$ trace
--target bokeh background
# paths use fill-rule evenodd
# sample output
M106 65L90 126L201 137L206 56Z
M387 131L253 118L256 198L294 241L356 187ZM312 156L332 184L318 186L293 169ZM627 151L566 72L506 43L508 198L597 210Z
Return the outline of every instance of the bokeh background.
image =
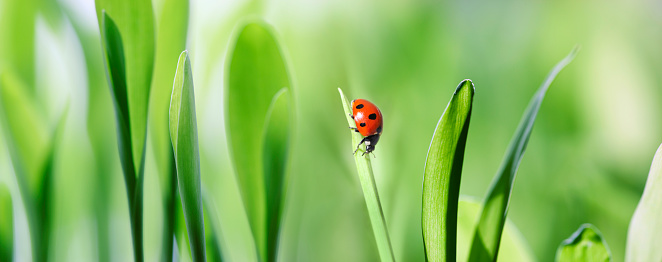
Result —
M351 153L353 148L336 88L341 87L350 98L366 98L380 106L385 119L384 131L372 162L396 257L399 261L424 261L420 222L422 177L426 154L434 128L458 82L468 77L475 82L476 93L466 151L461 194L482 198L501 161L509 141L528 102L548 71L578 43L582 48L574 61L559 74L545 99L515 183L508 216L524 235L538 261L552 261L559 243L583 223L593 223L601 230L613 253L614 261L623 261L627 226L642 192L652 156L662 140L662 48L662 2L650 0L576 1L503 0L439 1L315 0L229 1L191 0L187 48L190 52L195 83L203 186L213 195L220 222L224 257L231 262L256 260L226 141L223 108L224 63L237 25L249 18L262 18L274 27L294 81L296 120L280 254L281 261L376 261L378 255ZM110 177L107 184L111 194L109 221L112 234L109 241L113 261L132 261L131 238L125 189L117 152L113 110L107 86L102 92L109 99L102 103L88 101L90 77L83 51L85 45L100 46L93 0L0 0L0 61L19 61L27 73L24 79L34 85L46 122L53 127L68 102L70 108L61 143L56 152L55 204L55 229L51 241L51 258L55 261L96 261L95 182L98 178L87 121L106 122ZM147 261L158 260L162 235L161 187L148 138L145 186L145 243ZM8 185L14 197L16 261L30 261L30 245L25 213L4 137L0 141L0 182ZM37 14L16 25L4 6L18 3L32 6ZM106 119L88 119L88 111L93 105L107 113ZM75 27L91 37L83 42ZM152 0L157 10L162 0ZM106 81L102 74L95 81Z

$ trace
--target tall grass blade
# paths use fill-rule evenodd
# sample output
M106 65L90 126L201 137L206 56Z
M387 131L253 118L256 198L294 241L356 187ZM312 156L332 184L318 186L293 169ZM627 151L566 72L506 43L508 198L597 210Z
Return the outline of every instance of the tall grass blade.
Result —
M646 261L662 261L662 238L662 221L661 217L662 211L662 145L660 145L653 159L643 194L630 222L627 239L625 262Z
M387 226L380 201L373 173L369 154L365 155L358 153L354 155L357 169L362 189L366 203L371 223L381 260L384 261L395 261ZM352 111L351 107L341 89L338 88L342 102L344 112L350 127L356 127L354 121L350 116ZM362 135L349 129L352 137L352 147L356 146L362 139ZM365 146L362 146L362 150L365 150Z
M422 230L427 261L456 261L458 204L462 167L465 147L469 125L473 99L475 89L471 80L464 80L459 84L445 110L439 120L428 151L424 174L422 202Z
M290 120L291 116L290 105L290 95L287 88L282 88L274 97L268 112L265 125L263 155L263 163L267 202L267 256L270 261L276 261L278 253L278 244L281 220L282 216L282 210L285 191L286 170L289 148Z
M120 161L123 170L128 199L135 261L144 261L143 242L142 217L144 169L145 140L136 141L132 133L141 131L135 129L133 124L135 120L131 114L132 110L140 110L131 107L126 73L128 69L126 65L126 58L128 54L125 54L122 36L115 22L106 12L102 11L101 31L106 70L116 115L118 148L120 156ZM135 150L135 143L141 143L141 150ZM136 159L136 154L140 155ZM142 133L146 132L143 128Z
M270 29L262 23L249 23L240 29L234 48L230 49L227 82L227 87L225 91L225 107L226 124L230 153L238 180L243 201L260 260L265 261L272 261L268 250L275 250L268 245L274 245L273 236L268 233L268 221L272 221L269 216L275 214L269 212L268 194L282 190L272 190L275 185L267 185L267 175L264 171L265 143L265 125L267 121L269 109L276 94L283 88L289 90L291 86L286 65L278 44Z
M567 239L562 242L557 251L556 258L556 262L604 262L611 261L611 254L608 247L599 230L594 226L590 224L584 224ZM654 261L652 260L640 260L643 261Z
M470 253L469 261L494 261L497 256L503 228L506 219L510 197L515 179L515 175L525 150L532 131L534 122L544 97L550 85L559 72L568 64L572 61L578 50L577 46L568 55L555 66L547 76L543 83L531 100L523 116L507 150L503 161L496 175L484 200L483 208L475 234Z
M182 50L186 50L186 44L189 14L189 0L163 0L161 9L156 15L156 44L154 68L149 107L149 130L156 164L159 176L164 213L163 220L163 231L161 261L172 261L174 228L176 224L175 206L180 199L176 194L177 180L174 157L170 140L169 129L169 106L172 89L172 78L175 74L178 58Z
M191 253L193 261L206 261L203 211L200 176L200 165L197 130L197 126L193 80L188 51L183 51L180 56L174 80L170 106L170 134L176 161L177 176L180 194L185 216L185 220L189 239Z
M14 227L13 218L13 208L12 199L10 193L8 189L4 184L0 184L0 261L13 261L13 231Z
M142 162L145 146L148 106L154 61L155 44L154 19L151 0L96 0L96 9L103 38L106 16L112 18L118 33L115 35L121 35L121 43L123 43L123 61L125 69L123 74L125 79L125 102L130 109L127 113L127 118L123 120L128 121L129 134L131 138L129 146L135 164L133 173L137 177L141 172L142 165L137 165ZM110 39L105 39L101 41L117 41ZM110 86L115 90L119 87Z
M205 230L206 236L206 245L208 253L207 259L211 262L223 262L223 256L221 240L220 235L221 237L220 223L218 214L216 210L216 206L213 200L206 189L203 186L203 193L202 191L203 201L203 206L205 227L208 230Z

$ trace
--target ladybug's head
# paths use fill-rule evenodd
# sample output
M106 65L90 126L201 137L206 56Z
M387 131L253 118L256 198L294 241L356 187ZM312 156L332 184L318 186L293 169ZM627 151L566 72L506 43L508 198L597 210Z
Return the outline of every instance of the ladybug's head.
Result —
M365 139L366 149L364 153L362 154L368 154L374 151L376 145L379 140L380 136L380 134L374 134L369 136Z

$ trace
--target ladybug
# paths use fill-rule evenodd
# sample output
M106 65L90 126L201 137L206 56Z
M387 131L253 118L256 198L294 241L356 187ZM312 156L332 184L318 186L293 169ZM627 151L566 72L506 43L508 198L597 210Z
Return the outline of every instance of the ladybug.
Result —
M383 120L381 112L377 106L370 102L364 99L356 99L352 101L352 112L351 117L355 120L356 127L351 127L349 128L359 133L364 137L357 146L354 155L358 151L361 144L365 143L366 149L362 155L371 153L375 148L375 146L379 140L383 127Z

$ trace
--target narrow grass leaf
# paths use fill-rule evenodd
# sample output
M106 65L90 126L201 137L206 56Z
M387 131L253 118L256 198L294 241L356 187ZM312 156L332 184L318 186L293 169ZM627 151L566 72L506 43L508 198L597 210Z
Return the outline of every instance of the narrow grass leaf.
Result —
M269 108L276 93L283 88L290 89L291 85L286 65L277 42L270 29L262 23L249 23L241 28L233 48L230 49L227 76L227 87L224 92L226 124L230 153L238 180L241 194L260 259L264 261L268 261L267 218L267 193L263 159L265 142L263 141Z
M594 226L590 224L584 224L567 239L562 242L557 251L556 258L556 262L604 262L611 261L611 254L606 242L603 238L599 230Z
M10 193L8 189L4 184L0 184L0 261L13 261L13 210L12 199Z
M465 147L469 125L474 92L474 87L471 80L464 80L459 84L445 110L439 120L428 151L424 174L422 202L422 230L427 261L456 261L457 215L460 184Z
M371 223L381 260L384 261L395 261L387 226L380 201L373 173L369 154L364 155L357 152L354 156L359 178L366 203ZM352 111L347 99L340 88L338 88L342 102L344 113L350 127L356 127L354 120L350 116ZM352 147L356 146L364 138L358 133L348 129L352 137ZM365 150L364 144L360 150Z
M114 89L123 88L124 99L129 109L124 120L128 121L129 135L131 137L129 147L135 164L133 173L136 177L141 173L142 165L138 165L143 159L145 144L148 106L154 61L155 44L154 19L151 0L96 0L95 4L101 32L106 31L106 17L111 17L118 33L114 34L121 37L121 44L123 42L122 59L125 69L123 75L126 83L122 86L110 86ZM106 39L103 41L118 41L111 39Z
M291 114L290 107L290 95L287 88L282 88L274 97L268 112L265 126L263 154L263 163L267 202L267 256L270 261L276 261L281 220L281 213L285 190L286 170L289 149L290 119Z
M630 222L627 240L625 262L648 261L662 261L662 226L662 220L660 216L662 213L662 144L654 156L646 183L643 194Z
M149 130L151 137L151 142L159 178L164 212L163 219L163 236L161 244L161 261L172 261L173 249L172 237L174 233L176 215L175 210L176 201L180 201L176 194L177 180L174 157L169 134L169 106L172 89L172 79L176 71L176 66L181 50L186 50L186 44L189 13L189 0L163 0L161 9L155 10L156 22L156 44L154 68L149 107Z
M504 159L499 170L493 180L484 201L483 208L477 228L474 237L470 254L469 261L494 261L497 256L503 228L506 218L508 210L508 206L516 173L530 137L536 117L542 103L544 97L550 85L559 72L568 64L572 61L578 50L577 46L565 58L555 65L531 100L523 116L506 152Z
M206 261L203 211L200 176L200 164L197 131L197 126L193 80L188 51L183 51L180 56L174 81L170 107L170 134L176 161L177 176L180 194L184 212L191 253L193 261Z
M116 24L106 12L101 11L101 29L103 50L105 55L106 72L114 103L117 127L117 135L120 160L123 170L129 206L135 261L144 261L143 245L142 241L143 233L142 227L143 185L144 180L143 171L144 166L145 144L144 139L136 141L135 131L145 133L144 129L135 130L135 116L131 112L139 109L142 105L135 107L131 106L129 88L126 73L129 69L126 65L126 58L129 54L125 54L122 36ZM136 143L141 144L140 149L136 151Z
M482 203L478 200L473 198L461 195L459 200L458 209L457 238L457 261L467 261L469 254L469 248L471 247L472 235L475 230L476 223L482 207ZM499 248L499 256L496 261L499 262L510 262L514 261L523 262L530 262L537 261L532 250L521 233L511 220L507 220L505 224L502 238L502 242Z

